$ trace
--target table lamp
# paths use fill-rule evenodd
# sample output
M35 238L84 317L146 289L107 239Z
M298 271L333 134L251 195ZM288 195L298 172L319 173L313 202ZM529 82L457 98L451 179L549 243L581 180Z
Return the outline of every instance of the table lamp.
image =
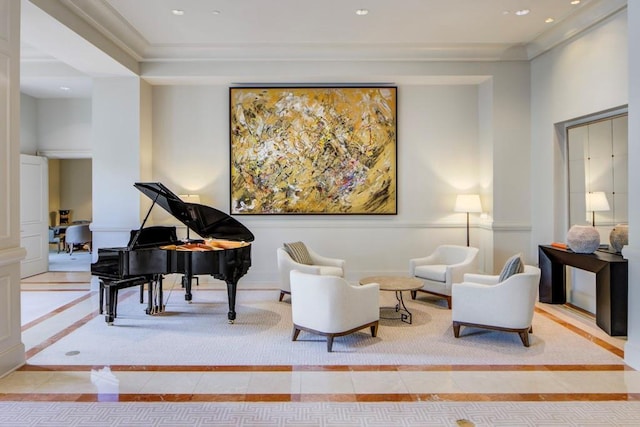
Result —
M595 226L595 211L609 211L610 209L607 198L605 192L591 192L586 194L586 208L587 212L591 211L592 215L592 226L596 227Z

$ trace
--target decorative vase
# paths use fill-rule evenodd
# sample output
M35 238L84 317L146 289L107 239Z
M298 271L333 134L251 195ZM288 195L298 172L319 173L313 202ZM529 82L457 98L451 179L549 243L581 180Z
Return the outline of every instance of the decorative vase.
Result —
M568 247L576 253L592 253L596 251L600 244L600 236L598 231L594 227L590 226L573 225L569 230L566 237Z
M612 230L609 237L610 244L612 249L617 253L621 252L622 247L628 244L628 224L617 224Z

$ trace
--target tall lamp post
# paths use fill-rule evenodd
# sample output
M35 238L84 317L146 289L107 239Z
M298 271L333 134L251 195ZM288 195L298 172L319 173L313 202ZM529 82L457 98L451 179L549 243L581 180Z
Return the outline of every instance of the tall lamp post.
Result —
M200 196L196 194L183 194L185 195L181 195L177 196L184 202L187 203L196 204L200 204ZM186 241L189 242L190 238L190 230L188 226L187 229L187 234Z
M456 199L454 210L456 212L466 212L466 241L468 247L469 245L469 213L482 213L482 208L479 194L466 194L464 195L458 195Z

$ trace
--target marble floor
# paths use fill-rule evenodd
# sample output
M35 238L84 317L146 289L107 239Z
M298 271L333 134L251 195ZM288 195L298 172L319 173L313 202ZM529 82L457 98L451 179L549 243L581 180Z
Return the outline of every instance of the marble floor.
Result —
M98 315L97 289L88 272L50 272L22 280L22 328L27 360L25 365L0 380L0 402L119 402L206 403L274 403L290 405L341 403L392 403L400 405L425 402L442 404L448 402L518 404L520 412L525 409L536 412L534 418L554 411L535 404L555 402L576 409L588 401L590 410L598 411L597 403L623 405L625 413L610 424L606 416L594 425L640 425L640 373L623 364L605 365L466 365L410 366L381 365L335 366L180 366L173 365L127 366L79 366L73 364L73 354L68 355L69 364L35 365L29 363L29 359ZM540 305L536 311L622 359L625 337L611 337L599 329L590 315L563 306ZM458 418L449 425L483 425L471 419L462 424ZM546 420L544 425L568 425L564 423ZM496 410L493 419L499 425L500 411ZM170 344L161 351L172 351ZM237 425L255 425L239 421ZM285 422L277 425L299 425ZM585 420L592 419L592 415L585 415ZM521 425L539 425L535 422Z

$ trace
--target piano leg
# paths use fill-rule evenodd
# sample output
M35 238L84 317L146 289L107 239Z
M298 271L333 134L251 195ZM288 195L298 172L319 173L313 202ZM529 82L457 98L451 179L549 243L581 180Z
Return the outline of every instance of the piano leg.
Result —
M148 286L148 306L146 310L146 314L150 315L157 314L164 311L163 294L162 283L163 279L163 275L154 275L154 277L149 281Z
M237 285L237 281L235 282L230 281L226 281L227 285L228 297L229 310L228 315L228 323L233 324L236 318L235 305Z
M185 300L191 303L192 299L192 291L191 293L192 285L192 274L188 272L186 272L182 277L182 286L185 290Z
M118 290L117 286L113 286L113 282L108 282L105 284L106 294L106 309L105 320L108 325L113 325L116 314L115 315L117 300L117 294Z
M103 279L99 279L99 314L103 314L104 303L104 299L105 287Z
M147 304L147 308L145 311L147 315L149 315L153 314L153 289L154 287L153 280L152 278L147 285L148 289L147 290L147 298L148 300Z
M163 277L162 275L158 275L158 288L159 308L159 312L164 312L165 308L163 297Z

